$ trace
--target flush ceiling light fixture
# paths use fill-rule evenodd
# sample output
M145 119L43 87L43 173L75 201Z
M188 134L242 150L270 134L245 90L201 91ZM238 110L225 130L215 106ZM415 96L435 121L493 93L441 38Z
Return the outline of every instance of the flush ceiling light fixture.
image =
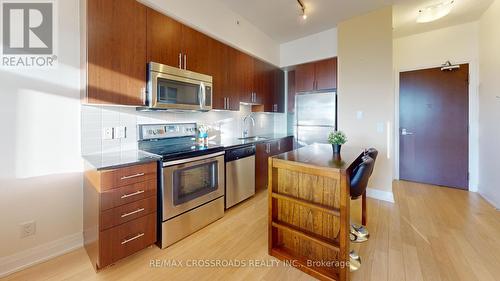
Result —
M426 23L431 22L446 16L447 15L451 12L452 6L454 2L455 1L445 1L447 2L442 2L425 8L420 10L417 19L417 23Z
M306 8L302 0L297 0L298 3L302 12L302 17L305 21L307 19Z

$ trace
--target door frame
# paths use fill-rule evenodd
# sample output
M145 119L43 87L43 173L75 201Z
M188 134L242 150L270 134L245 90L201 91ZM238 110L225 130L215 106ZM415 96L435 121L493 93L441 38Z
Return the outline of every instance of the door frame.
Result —
M478 156L479 158L479 73L478 62L467 60L451 60L455 64L469 64L469 87L468 91L469 99L469 134L468 138L469 154L468 166L469 174L469 187L468 191L473 192L478 192L478 176L479 171L478 167L479 161ZM400 136L399 132L400 126L399 122L400 114L400 73L403 72L421 70L441 67L441 64L425 65L409 68L400 68L395 70L395 96L395 105L394 128L394 160L393 167L395 172L393 177L398 181L400 178L400 173L399 169L400 159Z

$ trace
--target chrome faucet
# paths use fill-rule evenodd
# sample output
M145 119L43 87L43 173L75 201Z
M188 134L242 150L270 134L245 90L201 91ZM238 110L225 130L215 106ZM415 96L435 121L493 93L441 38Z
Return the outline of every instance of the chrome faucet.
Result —
M242 138L246 138L248 135L248 129L246 125L246 122L249 118L252 122L252 126L255 126L255 120L251 113L244 117L243 121L242 134Z

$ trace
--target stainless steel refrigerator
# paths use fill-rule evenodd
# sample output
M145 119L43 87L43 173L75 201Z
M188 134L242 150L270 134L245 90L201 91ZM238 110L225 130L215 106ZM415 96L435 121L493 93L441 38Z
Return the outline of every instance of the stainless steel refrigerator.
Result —
M337 123L336 117L337 115L337 103L336 92L326 92L324 93L311 93L297 94L295 97L295 119L294 134L299 147L316 143L327 143L328 138L328 134L336 129Z

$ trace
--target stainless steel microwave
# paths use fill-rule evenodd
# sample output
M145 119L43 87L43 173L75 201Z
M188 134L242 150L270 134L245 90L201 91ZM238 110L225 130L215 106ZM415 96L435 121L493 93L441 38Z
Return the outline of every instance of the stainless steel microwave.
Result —
M197 110L200 111L207 111L212 109L212 82L213 80L211 76L177 68L157 63L151 62L148 65L148 93L147 98L149 107L155 109Z

